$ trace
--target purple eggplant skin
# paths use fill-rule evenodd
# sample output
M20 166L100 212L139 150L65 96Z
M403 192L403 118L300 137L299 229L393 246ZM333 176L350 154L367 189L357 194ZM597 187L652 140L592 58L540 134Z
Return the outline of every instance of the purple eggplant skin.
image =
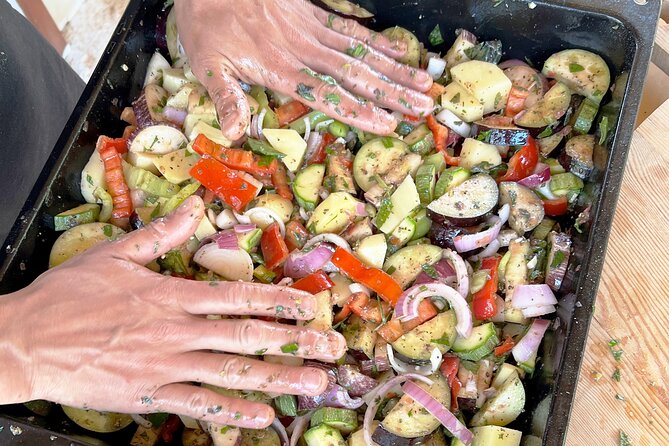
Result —
M470 177L457 186L449 190L443 195L430 203L427 207L428 217L434 221L440 223L447 221L454 225L461 227L470 227L484 222L497 206L499 197L499 191L497 183L490 175L480 173Z
M462 217L463 218L448 217L433 211L428 208L427 213L428 217L433 223L444 226L450 226L456 228L463 228L476 226L484 222L493 212L489 212L475 217L466 218Z
M337 383L336 369L334 367L314 361L309 361L304 364L304 366L316 368L326 371L328 375L329 384L324 392L320 395L312 396L298 395L297 399L298 401L298 409L299 411L315 409L320 407L324 404L326 397L332 389Z
M357 366L347 364L345 365L340 365L337 370L337 382L348 391L351 397L360 397L368 393L378 385L378 382L374 379L366 375L362 374Z
M491 127L478 123L479 135L483 135L483 141L489 144L501 146L522 146L526 145L530 134L529 130L516 127L501 128Z
M455 250L454 238L464 232L463 229L459 227L448 224L434 222L429 230L428 235L432 244L440 247Z
M137 230L142 228L146 225L145 224L144 222L136 212L133 212L130 217L130 224L133 230Z
M404 363L417 366L423 366L431 363L430 362L429 360L425 360L410 358L394 350L393 349L393 353L395 357L395 358Z
M457 398L458 402L458 406L462 411L467 412L472 412L476 411L477 407L477 398L467 398L459 397Z
M365 218L348 226L341 235L345 240L351 244L354 244L363 239L373 234L373 226L370 217L365 217Z
M386 430L382 423L380 424L372 434L372 441L381 446L416 446L423 445L426 437L406 438L398 436Z

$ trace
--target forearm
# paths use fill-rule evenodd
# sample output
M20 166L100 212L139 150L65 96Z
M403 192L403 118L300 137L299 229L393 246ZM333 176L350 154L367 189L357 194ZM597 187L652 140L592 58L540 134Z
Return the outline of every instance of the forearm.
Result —
M32 377L31 372L31 363L25 329L29 324L22 309L26 306L22 302L26 297L26 290L0 297L0 328L1 332L0 339L0 404L7 404L23 402L34 399L31 388Z

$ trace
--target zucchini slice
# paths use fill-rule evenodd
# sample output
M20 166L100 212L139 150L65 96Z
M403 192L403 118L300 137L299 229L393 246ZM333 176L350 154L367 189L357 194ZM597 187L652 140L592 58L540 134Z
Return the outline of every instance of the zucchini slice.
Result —
M447 220L458 226L466 227L475 225L482 222L485 218L498 204L499 192L497 184L493 178L485 174L477 174L466 180L456 187L451 189L428 206L428 214L432 220L441 223Z
M609 67L602 57L589 51L578 49L569 49L554 54L547 59L543 68L543 74L550 78L554 78L566 85L577 93L591 99L596 105L600 103L610 86L611 78Z
M399 139L387 137L373 139L362 146L356 155L353 164L353 173L355 181L362 190L366 192L375 184L374 178L376 175L383 176L406 155L409 151L407 144Z
M384 264L384 270L404 289L408 285L415 280L422 270L422 265L432 265L440 260L442 256L442 249L432 245L425 244L421 245L413 245L404 247L388 258Z
M323 407L315 411L311 418L311 427L314 427L323 424L334 428L344 434L350 433L357 429L358 425L358 419L356 411L350 409L329 407Z
M439 314L432 319L420 325L402 336L392 344L393 350L408 358L418 360L430 360L432 352L435 348L439 349L442 354L447 352L455 341L457 334L456 329L457 319L453 310L449 310Z
M312 211L315 209L320 197L319 192L321 186L325 175L325 166L321 164L313 164L298 173L293 184L293 189L297 201L299 205L308 211Z
M336 429L326 424L320 424L319 426L313 427L304 433L303 437L307 446L346 446L346 443L343 438L341 433Z
M499 339L493 322L489 322L473 328L470 336L466 338L458 337L452 345L452 350L457 353L461 359L471 361L478 361L490 354L499 343Z
M415 181L421 204L427 205L433 201L436 182L436 166L429 164L424 164L418 168Z
M421 124L405 137L404 141L408 146L410 151L422 155L426 155L434 149L435 144L433 134L426 124Z
M390 197L390 212L385 219L381 220L378 215L375 223L382 233L388 234L392 233L399 225L414 209L420 205L420 198L412 177L408 174L404 180Z
M417 68L419 67L421 52L421 44L415 35L408 30L397 25L396 27L389 28L383 31L382 34L393 42L403 41L406 45L407 50L404 55L397 60L402 63Z
M96 222L100 213L100 205L88 203L76 207L67 211L57 214L54 218L54 227L56 231L65 231L79 225Z
M483 406L474 416L471 421L471 426L483 426L488 425L501 426L505 426L515 420L520 414L524 408L526 396L524 387L519 377L516 374L509 379L498 389L498 393L493 397L487 400Z

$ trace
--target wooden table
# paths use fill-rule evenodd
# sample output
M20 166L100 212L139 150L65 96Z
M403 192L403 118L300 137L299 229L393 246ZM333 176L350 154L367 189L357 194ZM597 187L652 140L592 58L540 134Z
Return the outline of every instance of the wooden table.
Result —
M617 446L620 429L627 433L634 446L669 446L669 101L666 101L638 127L633 140L612 230L580 378L567 439L567 446ZM661 21L654 60L660 68L669 67L669 27ZM620 363L615 362L608 344L611 339L619 340L624 351ZM620 367L621 380L617 383L612 377L616 367ZM667 94L669 83L665 82L659 88Z

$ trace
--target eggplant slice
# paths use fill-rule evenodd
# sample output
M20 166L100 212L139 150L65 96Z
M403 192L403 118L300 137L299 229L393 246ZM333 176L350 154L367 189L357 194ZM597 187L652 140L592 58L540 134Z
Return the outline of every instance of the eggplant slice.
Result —
M473 226L483 222L498 204L499 190L496 182L491 176L484 174L477 174L468 179L458 186L450 190L439 198L428 205L428 214L433 221L440 223L447 221L455 225L463 227Z

